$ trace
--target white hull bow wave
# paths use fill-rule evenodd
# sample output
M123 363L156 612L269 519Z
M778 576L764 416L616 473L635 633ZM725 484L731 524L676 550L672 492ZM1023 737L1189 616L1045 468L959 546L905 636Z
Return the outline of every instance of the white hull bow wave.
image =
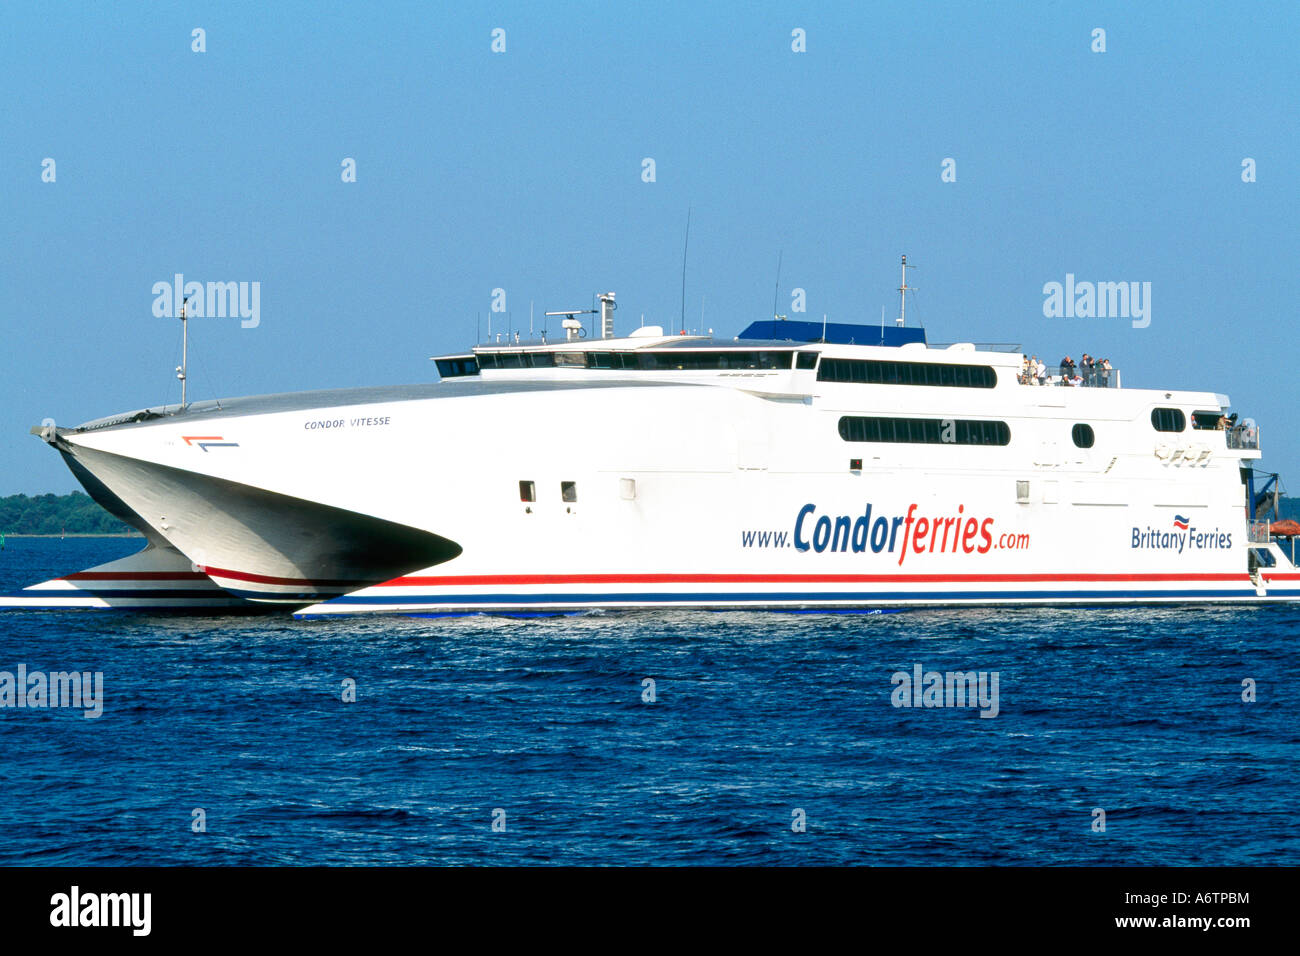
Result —
M440 383L237 398L129 413L71 428L37 427L99 504L145 533L149 545L137 555L7 595L3 606L218 610L278 607L306 616L370 613L558 613L599 608L877 609L913 606L1285 601L1300 598L1300 573L1256 509L1269 496L1256 483L1259 435L1253 423L1226 424L1227 395L1120 387L1118 372L1096 373L1086 388L1024 383L1021 351L927 346L921 329L778 321L754 323L733 341L642 329L627 338L580 338L573 319L564 341L479 345L464 354L437 358Z

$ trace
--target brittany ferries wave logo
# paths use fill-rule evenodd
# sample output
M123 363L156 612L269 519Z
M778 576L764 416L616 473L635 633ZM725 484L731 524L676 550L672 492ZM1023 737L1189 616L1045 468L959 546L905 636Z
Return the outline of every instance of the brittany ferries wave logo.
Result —
M1173 550L1180 555L1186 551L1225 550L1232 548L1232 534L1216 527L1205 532L1191 525L1191 519L1175 513L1172 525L1173 530L1163 530L1149 526L1145 528L1132 527L1131 548L1147 550Z

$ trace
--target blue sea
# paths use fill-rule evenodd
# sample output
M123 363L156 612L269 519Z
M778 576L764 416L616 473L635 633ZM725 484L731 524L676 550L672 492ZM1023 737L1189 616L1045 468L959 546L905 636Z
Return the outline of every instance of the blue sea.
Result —
M0 671L98 671L103 673L103 716L88 720L78 709L0 709L0 865L509 864L1267 865L1300 863L1296 770L1300 763L1298 609L1173 608L916 611L884 615L643 612L532 619L392 617L299 622L286 617L186 617L87 612L0 612ZM6 591L137 551L140 539L9 539L0 556L0 590ZM891 675L923 670L998 673L998 713L987 719L975 707L893 707ZM1246 679L1255 681L1256 702L1242 701ZM347 681L355 681L355 702L343 701Z

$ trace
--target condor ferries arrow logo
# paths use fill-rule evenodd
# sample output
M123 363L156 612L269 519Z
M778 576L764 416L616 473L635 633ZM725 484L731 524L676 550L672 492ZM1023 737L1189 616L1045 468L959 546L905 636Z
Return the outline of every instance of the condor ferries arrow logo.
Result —
M185 443L190 446L196 445L206 453L211 447L239 447L238 442L233 442L225 441L223 436L182 436Z

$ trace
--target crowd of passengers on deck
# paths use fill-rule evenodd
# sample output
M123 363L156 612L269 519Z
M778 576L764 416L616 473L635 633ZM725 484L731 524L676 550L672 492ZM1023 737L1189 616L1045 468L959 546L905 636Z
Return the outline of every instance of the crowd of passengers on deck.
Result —
M1108 358L1096 359L1085 352L1077 366L1071 356L1064 357L1059 364L1056 376L1050 375L1046 364L1036 356L1022 356L1022 369L1018 379L1021 384L1032 385L1052 385L1076 387L1111 387L1113 369Z

